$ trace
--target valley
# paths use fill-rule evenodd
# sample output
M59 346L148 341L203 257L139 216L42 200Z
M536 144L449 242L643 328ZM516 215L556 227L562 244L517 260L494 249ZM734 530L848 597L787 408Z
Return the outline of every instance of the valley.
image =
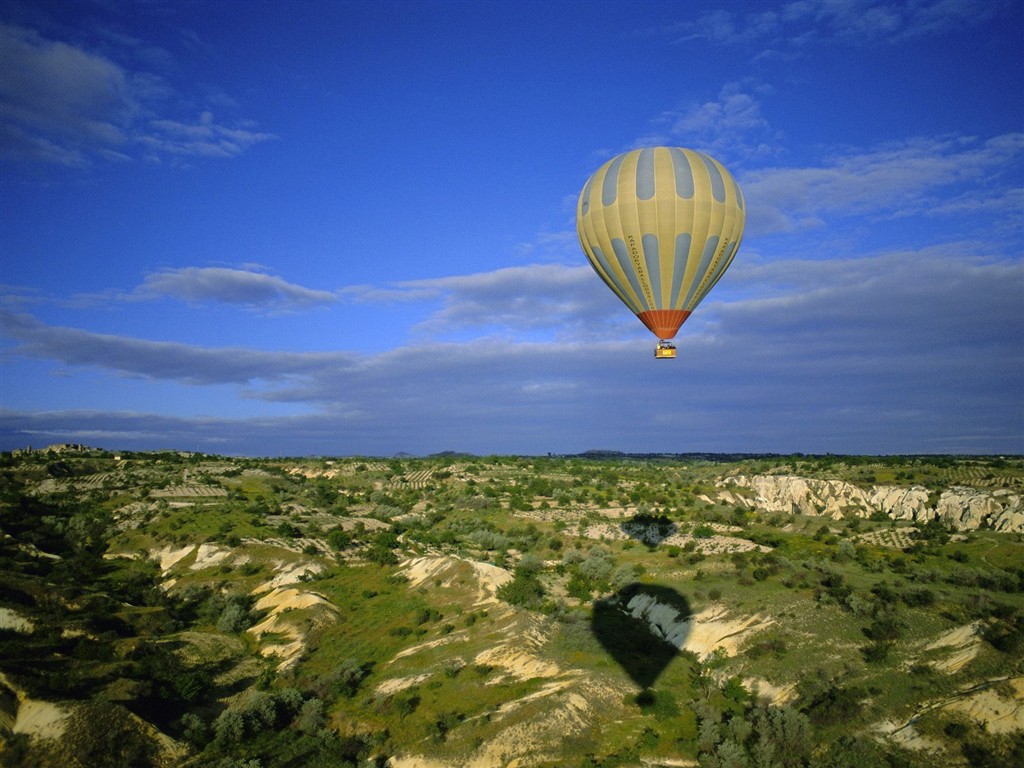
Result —
M420 458L235 458L182 452L116 453L76 445L5 454L0 463L0 760L10 766L187 766L219 768L374 765L396 768L649 766L858 768L872 766L1017 766L1024 760L1024 460L1019 457L626 455L609 452L537 457L442 455Z

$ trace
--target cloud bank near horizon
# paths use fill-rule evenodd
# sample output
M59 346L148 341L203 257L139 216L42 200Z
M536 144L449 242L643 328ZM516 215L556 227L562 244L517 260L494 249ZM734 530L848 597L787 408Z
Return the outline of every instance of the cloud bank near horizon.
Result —
M390 302L427 294L444 297L440 308L422 320L419 342L375 353L275 351L160 342L49 325L27 314L4 314L4 336L18 343L12 354L64 366L89 368L129 379L179 383L188 387L229 386L255 403L300 405L307 414L253 417L259 453L310 453L327 429L338 453L426 453L455 448L482 453L538 452L536 435L543 429L567 436L543 450L571 452L597 446L631 450L742 450L822 452L878 452L876 434L897 435L886 444L898 452L1020 451L1024 426L1017 404L1024 387L1024 319L1018 311L1024 276L1019 263L963 254L952 249L844 260L751 262L736 266L726 292L747 298L709 301L682 330L676 363L653 363L643 329L607 336L622 320L622 311L585 268L539 265L358 291L360 302ZM158 424L171 424L175 435L195 431L191 442L209 450L247 452L238 437L248 420L77 411L60 414L4 413L5 441L10 448L38 434L84 438L93 432L124 436L124 448L139 444ZM748 412L757 421L724 433L720 416ZM445 337L470 331L469 340L447 341ZM213 439L210 425L223 427L225 434ZM547 338L527 340L541 326ZM642 392L645 404L622 395Z

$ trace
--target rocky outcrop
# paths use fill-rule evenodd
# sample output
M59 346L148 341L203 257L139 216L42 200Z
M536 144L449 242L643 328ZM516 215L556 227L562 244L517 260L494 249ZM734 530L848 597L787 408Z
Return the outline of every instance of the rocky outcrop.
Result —
M748 505L770 512L825 516L839 520L848 512L856 512L869 508L870 504L864 491L854 485L838 480L821 480L790 476L757 475L752 477L738 476L726 478L722 483L752 489L755 493L755 499L746 499Z
M1004 489L990 490L959 486L946 489L936 498L921 486L874 486L867 491L841 480L823 480L791 476L760 475L751 477L739 476L729 477L720 481L719 501L730 504L739 504L769 512L823 516L838 520L849 515L867 517L880 512L893 519L921 522L937 519L958 530L972 530L985 527L1000 531L1024 532L1024 498L1019 494ZM749 489L754 495L738 493L738 489Z
M918 486L905 487L897 486L876 486L868 499L873 511L881 511L892 519L914 521L928 519L930 510L929 503L930 495L926 488Z
M969 530L984 526L1000 531L1024 531L1024 505L1020 496L1005 490L987 491L966 487L954 487L943 492L936 505L935 514L943 522L960 530Z

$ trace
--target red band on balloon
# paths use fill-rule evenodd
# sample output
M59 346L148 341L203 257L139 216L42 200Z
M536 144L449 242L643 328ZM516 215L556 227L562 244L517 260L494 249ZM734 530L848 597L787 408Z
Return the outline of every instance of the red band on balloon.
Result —
M660 339L670 339L674 337L683 323L690 316L691 312L686 310L650 310L639 313L637 317Z

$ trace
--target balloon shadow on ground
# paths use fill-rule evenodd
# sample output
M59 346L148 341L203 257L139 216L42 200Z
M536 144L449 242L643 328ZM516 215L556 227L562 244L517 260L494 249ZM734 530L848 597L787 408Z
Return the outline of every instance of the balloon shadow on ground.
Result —
M647 513L639 513L620 523L620 528L626 535L650 547L656 546L679 531L677 524L664 515L654 515Z
M632 583L618 591L615 595L596 601L593 608L591 627L596 639L638 686L645 690L650 688L668 665L679 653L689 634L691 625L685 620L693 615L688 599L672 588L652 584Z

